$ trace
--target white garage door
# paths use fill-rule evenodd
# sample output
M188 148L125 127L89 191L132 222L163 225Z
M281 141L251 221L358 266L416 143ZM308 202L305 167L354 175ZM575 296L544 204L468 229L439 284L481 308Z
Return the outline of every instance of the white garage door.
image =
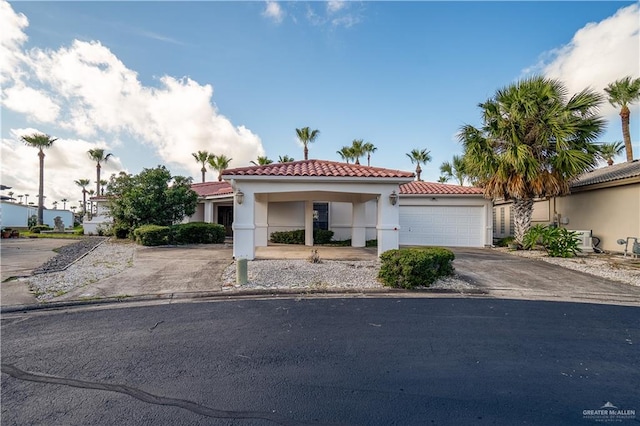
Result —
M399 214L400 230L399 241L400 245L431 245L461 247L484 247L483 234L482 207L444 206L401 206Z

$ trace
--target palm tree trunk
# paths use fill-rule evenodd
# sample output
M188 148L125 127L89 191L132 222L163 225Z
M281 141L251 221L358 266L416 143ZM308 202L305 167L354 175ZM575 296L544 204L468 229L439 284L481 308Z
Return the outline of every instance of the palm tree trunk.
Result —
M100 194L100 182L101 170L101 166L99 162L98 162L96 166L96 174L97 178L96 183L96 195L99 196Z
M305 161L308 160L308 149L307 145L304 145L304 149L303 151L304 155L304 159Z
M533 210L533 199L516 199L513 204L514 210L514 216L512 219L514 222L514 237L516 242L522 244L524 235L531 225L532 214Z
M370 166L370 156L371 158L370 152L367 156L367 165Z
M633 157L632 142L631 140L629 127L630 125L630 111L627 106L623 106L620 113L622 124L622 129L623 137L625 145L626 152L627 162L633 162Z
M419 163L418 162L416 169L417 181L421 181L421 172L422 170Z
M202 174L202 183L205 183L205 178L206 168L203 166L201 170Z
M44 187L43 189L44 183L44 161L45 155L41 148L39 154L39 185L38 208L38 212L37 225L43 225L43 193Z
M86 201L86 195L87 191L83 188L83 219L87 216Z

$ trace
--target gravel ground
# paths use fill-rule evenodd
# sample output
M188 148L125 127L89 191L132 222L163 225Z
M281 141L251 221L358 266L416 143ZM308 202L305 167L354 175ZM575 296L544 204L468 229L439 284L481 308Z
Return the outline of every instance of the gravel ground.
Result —
M321 263L312 263L306 260L256 260L248 262L248 283L244 285L236 284L236 263L230 265L223 274L223 291L243 289L290 289L313 290L342 289L350 290L359 289L381 289L385 288L377 279L379 261L336 261L326 260ZM429 287L435 289L445 289L461 291L474 289L478 288L454 277L450 277L438 281Z
M34 270L33 274L39 274L59 271L63 270L80 258L92 250L101 243L107 239L106 237L86 237L77 242L60 248L55 256L39 267Z
M61 255L71 265L63 271L42 273L21 279L28 282L29 287L39 301L47 301L64 294L74 289L79 288L116 274L131 266L136 244L106 241L96 247L89 244L83 245L83 251L79 246L73 251ZM84 254L87 254L76 262L71 263ZM73 244L63 248L77 246ZM63 264L62 260L55 265ZM70 253L75 253L73 257Z
M596 254L582 255L572 258L558 258L548 257L544 251L536 250L520 250L514 251L504 248L496 248L495 250L511 254L516 256L525 257L558 265L567 268L587 273L596 276L636 286L640 286L640 263L630 257L624 258L620 255Z

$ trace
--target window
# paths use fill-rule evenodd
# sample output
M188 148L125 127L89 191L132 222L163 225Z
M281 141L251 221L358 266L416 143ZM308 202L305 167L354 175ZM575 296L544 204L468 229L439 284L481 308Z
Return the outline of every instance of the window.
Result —
M329 224L328 215L328 203L313 203L313 228L315 229L328 230L328 222Z
M506 208L502 207L500 209L500 234L503 235L505 234L505 209Z
M510 222L509 229L509 235L515 235L514 213L514 209L513 205L511 205L509 211L509 224Z

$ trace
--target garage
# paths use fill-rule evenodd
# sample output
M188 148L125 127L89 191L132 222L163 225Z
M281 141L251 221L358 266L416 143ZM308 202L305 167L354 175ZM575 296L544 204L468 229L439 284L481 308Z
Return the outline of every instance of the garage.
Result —
M401 185L399 217L399 245L431 245L457 247L483 247L492 243L491 228L491 201L483 197L481 188L419 181Z
M399 219L400 227L399 241L401 245L432 245L462 247L484 247L483 216L483 207L477 206L401 206Z

